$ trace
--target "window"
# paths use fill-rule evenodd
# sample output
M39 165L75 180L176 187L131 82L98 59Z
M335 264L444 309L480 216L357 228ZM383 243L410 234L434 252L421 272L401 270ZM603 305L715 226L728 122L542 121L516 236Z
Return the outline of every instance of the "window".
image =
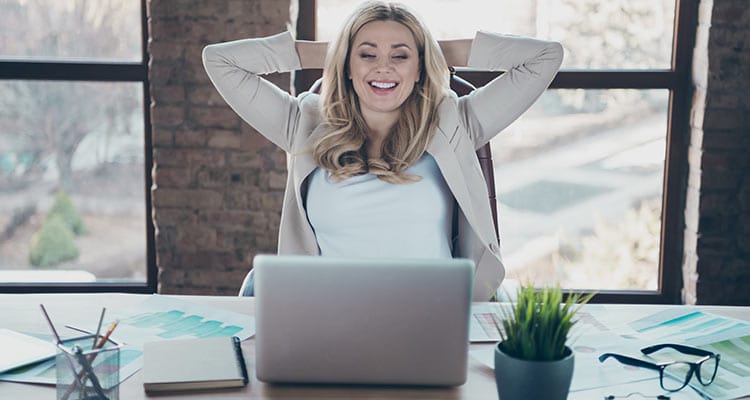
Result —
M438 39L470 37L479 29L559 40L567 50L562 69L549 89L527 113L492 141L501 241L508 277L540 285L560 283L566 289L597 290L597 301L678 303L681 284L680 267L682 252L682 209L684 204L689 70L696 12L694 2L675 0L541 0L520 3L509 0L443 0L438 7L429 0L401 0L416 10ZM330 40L357 3L340 0L300 1L299 38ZM495 76L487 73L466 72L460 75L480 86ZM298 90L310 84L303 81Z
M111 291L156 292L156 275L150 205L150 145L148 76L146 47L145 1L95 0L7 0L0 3L0 25L4 26L0 44L0 292L60 291Z

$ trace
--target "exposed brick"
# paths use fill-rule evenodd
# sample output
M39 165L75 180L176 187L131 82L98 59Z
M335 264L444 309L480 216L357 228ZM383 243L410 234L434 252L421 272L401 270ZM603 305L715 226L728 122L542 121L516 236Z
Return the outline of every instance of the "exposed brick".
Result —
M166 129L153 127L152 130L152 145L156 147L169 146L173 145L174 141L174 137L172 129Z
M739 130L729 130L714 128L706 128L704 131L704 138L703 145L704 149L714 149L733 150L738 148L742 148L744 144L750 136L745 135Z
M750 276L746 252L746 239L750 232L750 207L745 207L745 182L747 182L750 144L750 121L747 117L748 113L750 82L747 66L750 61L750 29L750 14L746 0L701 0L699 11L699 21L693 67L693 82L696 87L691 115L692 125L704 129L691 132L691 146L699 146L703 153L697 158L692 150L689 157L690 193L696 193L700 196L697 202L688 201L686 207L695 207L692 212L686 209L685 216L698 211L700 222L698 232L685 231L686 244L685 257L691 256L691 250L697 255L694 269L685 270L683 276L699 275L694 287L685 287L685 299L692 299L699 304L750 304L750 295L747 286ZM686 239L692 236L696 238L694 248L687 248L690 244ZM700 104L696 98L705 94L704 104ZM700 176L699 182L694 181L693 176Z
M720 109L706 109L704 117L704 127L706 127L715 130L729 130L741 127L742 121L742 114L736 110Z
M184 250L191 251L198 248L211 248L214 243L216 238L216 230L205 225L182 225L177 231L177 250Z
M242 211L212 210L200 214L199 218L199 222L206 225L223 229L241 229L256 228L264 229L268 223L268 219L265 213L254 211Z
M181 105L185 100L186 96L184 86L170 85L155 85L152 87L151 94L152 98L158 105L175 104Z
M712 25L718 25L741 26L742 22L747 23L750 18L750 10L747 5L747 2L743 0L738 1L716 0L713 2L714 6L712 13Z
M188 41L192 36L190 33L190 25L177 16L161 16L154 15L151 20L150 29L149 33L152 41L155 41L163 43L178 43ZM159 2L171 0L160 0ZM157 1L152 1L152 3L156 3Z
M163 293L235 295L254 255L263 252L275 252L286 165L284 153L242 121L226 104L211 84L203 68L201 56L203 47L208 43L274 34L284 30L291 24L289 2L274 0L149 0L147 12L149 16L150 87L152 96L152 134L155 186L152 190L153 214L156 230L156 245L159 274L159 291ZM287 91L290 86L290 74L276 74L267 78Z
M224 201L225 209L234 210L246 210L250 209L251 200L249 200L250 194L247 189L227 188L224 192Z
M157 167L172 166L188 166L188 153L183 150L171 148L155 148L153 152L154 158L154 162Z
M243 148L243 135L237 131L213 129L209 131L207 145L212 148L233 149L239 150Z
M240 130L242 132L244 141L247 141L247 148L259 151L273 146L271 142L266 138L256 131L253 127L248 124L243 122L241 125Z
M225 14L227 11L227 0L213 0L209 2L198 0L150 0L152 12L161 16L166 15L184 17L196 17L200 16L209 17L218 14Z
M226 105L225 101L214 87L210 85L199 85L189 89L188 98L189 103L194 105L213 106L222 106Z
M166 226L193 225L197 223L197 210L179 209L172 209L164 207L160 209L158 213L155 213L154 218L159 225Z
M154 204L157 207L172 207L195 208L219 208L222 201L222 196L219 192L208 190L202 190L159 188L158 187L152 191Z
M736 204L733 204L733 194L729 192L708 192L701 195L700 214L704 216L729 215L736 215L738 212L738 208Z
M743 234L738 237L738 248L741 252L745 254L745 259L750 259L750 233L745 233L747 234Z
M737 186L742 178L738 173L740 171L730 171L719 169L704 169L701 175L701 188L704 192L710 190L728 190L737 187Z
M245 169L231 170L223 168L208 168L201 168L197 176L198 186L202 188L220 188L225 190L231 188L246 188L250 190L254 188L258 185L259 175L258 171L254 169Z
M192 149L190 150L186 150L187 154L188 162L196 166L203 165L216 167L225 165L225 152L221 150L201 149Z
M274 191L276 192L264 193L260 198L260 204L259 209L272 210L281 210L282 203L283 199L283 192L279 191ZM257 204L254 201L253 204Z
M272 171L268 173L268 187L271 189L284 189L286 186L286 180L287 178L285 173L278 173Z
M191 185L192 178L189 170L185 168L179 168L162 167L156 168L156 172L154 182L158 187L169 188L187 188Z
M194 55L191 55L185 59L182 72L186 83L203 84L208 82L208 77L204 68L201 55L201 51ZM198 47L193 47L196 49L203 49Z
M156 40L150 40L148 44L149 53L158 55L158 60L163 61L169 61L182 60L184 53L184 48L180 46L176 46L172 43Z
M238 152L234 151L228 153L228 157L227 164L233 167L257 168L262 166L262 160L258 152L254 151L246 152Z
M227 129L238 128L240 123L240 119L229 107L189 107L189 119L199 126L204 127L222 128Z
M149 68L149 79L153 87L161 85L165 86L170 85L180 85L184 83L182 76L182 63L173 60L163 61L151 61Z
M181 125L184 121L185 117L185 109L181 106L151 106L151 117L152 125L156 127L172 127Z
M174 133L174 142L175 146L182 147L203 147L206 145L208 134L205 130L201 129L195 130L179 130Z

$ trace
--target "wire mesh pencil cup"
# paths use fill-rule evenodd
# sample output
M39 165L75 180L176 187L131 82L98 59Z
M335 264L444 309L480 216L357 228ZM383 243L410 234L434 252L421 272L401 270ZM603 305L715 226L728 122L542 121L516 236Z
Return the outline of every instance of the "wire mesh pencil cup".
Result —
M119 400L120 344L109 339L101 348L96 348L94 342L94 334L66 340L57 345L56 362L56 400ZM97 336L96 341L100 341L103 336Z

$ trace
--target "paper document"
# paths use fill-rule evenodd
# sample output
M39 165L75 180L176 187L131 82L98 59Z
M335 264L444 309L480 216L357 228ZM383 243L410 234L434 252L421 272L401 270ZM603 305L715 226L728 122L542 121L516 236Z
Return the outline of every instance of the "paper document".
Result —
M471 307L470 326L469 337L471 343L496 342L501 339L498 327L502 325L502 320L501 316L500 303L473 303Z
M679 308L666 310L631 322L630 326L650 344L667 343L685 344L720 354L721 358L715 382L708 386L702 386L694 377L690 385L716 400L732 399L750 395L750 323L709 313L693 308ZM672 352L661 351L648 356L657 360L678 359L689 360L690 356Z
M193 338L227 336L236 336L243 340L255 335L254 318L248 315L228 311L215 307L158 295L153 295L134 307L123 312L108 314L103 326L107 326L116 319L120 321L111 338L123 344L120 355L120 378L121 382L139 370L143 364L143 343L148 342L181 338ZM0 381L7 381L50 384L55 384L54 359L25 368L14 370L10 373L0 374ZM91 326L80 326L79 328L92 332L96 331L96 320L91 320Z
M56 352L56 346L51 342L8 329L0 328L0 372L4 372L16 368L41 361L55 356Z

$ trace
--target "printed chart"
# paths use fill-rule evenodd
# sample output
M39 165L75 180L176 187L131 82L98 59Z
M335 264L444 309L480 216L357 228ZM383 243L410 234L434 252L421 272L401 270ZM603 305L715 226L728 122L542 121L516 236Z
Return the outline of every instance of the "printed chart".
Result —
M694 377L690 385L714 399L731 399L750 395L750 323L695 310L678 309L660 312L632 322L630 326L642 336L649 339L651 344L662 343L672 343L685 344L720 354L719 369L714 382L709 386L702 386ZM661 351L651 356L658 360L678 360L692 361L690 356L675 352Z
M107 326L119 319L119 324L112 335L113 339L124 344L120 354L120 382L139 370L142 366L143 360L142 355L143 343L154 341L195 337L236 336L244 340L254 335L255 331L254 317L213 307L157 295L153 295L135 307L119 314L109 316L102 326ZM56 376L54 359L0 374L0 381L8 381L32 383L54 384ZM77 327L90 332L96 331L96 326L83 326ZM48 336L45 340L52 340Z

